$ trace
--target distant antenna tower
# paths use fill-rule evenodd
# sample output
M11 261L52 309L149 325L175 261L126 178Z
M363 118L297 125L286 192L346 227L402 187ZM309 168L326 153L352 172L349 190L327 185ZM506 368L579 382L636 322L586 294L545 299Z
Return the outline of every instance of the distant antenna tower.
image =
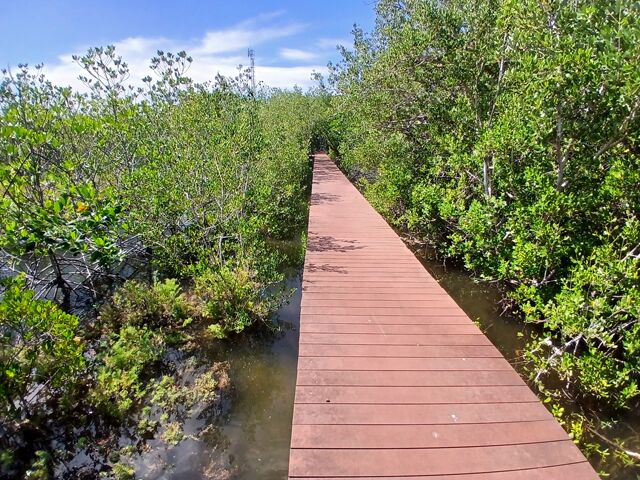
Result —
M254 93L254 95L256 90L255 73L255 53L253 49L248 49L248 56L250 60L250 72L252 85L252 89Z

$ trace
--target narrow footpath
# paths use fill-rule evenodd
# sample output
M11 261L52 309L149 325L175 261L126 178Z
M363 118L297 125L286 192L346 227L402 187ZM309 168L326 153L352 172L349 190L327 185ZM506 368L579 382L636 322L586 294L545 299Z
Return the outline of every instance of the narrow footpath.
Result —
M599 478L575 444L500 353L430 275L402 241L325 154L315 156L307 254L304 266L299 355L289 469L290 479L403 478L441 480L590 480Z

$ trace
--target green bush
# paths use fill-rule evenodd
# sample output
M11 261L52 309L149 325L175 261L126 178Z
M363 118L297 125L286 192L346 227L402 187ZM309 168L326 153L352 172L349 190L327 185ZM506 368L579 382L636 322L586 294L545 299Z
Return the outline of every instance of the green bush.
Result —
M58 305L50 301L36 299L34 291L26 288L23 277L3 280L4 291L0 300L0 396L5 419L18 419L27 414L34 414L38 403L50 396L56 397L73 391L85 366L84 351L84 342L78 334L78 318L62 311Z
M306 221L310 173L308 155L312 139L329 100L311 95L260 88L255 92L246 71L233 78L218 76L208 84L195 84L185 74L192 60L186 53L158 52L142 89L125 84L132 73L112 46L92 49L74 59L84 70L85 93L49 83L41 67L20 66L16 72L3 71L0 80L0 271L25 275L19 283L8 287L1 301L0 401L5 412L0 427L9 434L0 439L0 452L10 452L16 445L29 443L37 430L38 443L12 460L4 453L1 459L15 476L24 476L28 468L40 472L36 449L49 451L46 469L55 470L77 447L66 443L73 419L61 417L67 411L113 429L111 439L118 438L117 427L150 398L150 388L165 345L182 352L195 348L192 333L208 326L218 338L240 331L278 306L282 291L272 287L282 280L282 268L299 260L300 250L287 246L298 239ZM127 279L152 270L166 280L148 283ZM126 463L114 467L115 475L128 476L131 468ZM97 428L86 437L95 441L103 432ZM30 422L4 424L26 416ZM141 430L148 433L153 425L142 422ZM99 416L110 416L110 422L101 422Z
M232 332L239 333L258 319L265 319L272 310L273 304L255 278L255 274L241 267L234 268L224 267L218 270L210 270L198 275L195 279L194 294L204 302L206 319L214 323L210 326L210 330L215 336L223 337Z
M582 386L599 399L608 401L620 407L626 406L640 394L640 323L640 259L636 253L640 240L640 222L634 221L626 225L612 241L594 249L591 255L583 261L576 261L558 292L547 302L537 294L535 289L524 287L516 291L515 295L530 321L544 320L544 327L558 346L551 348L546 336L530 346L531 351L542 351L546 354L533 356L536 378L541 378L549 372L556 372L565 380L578 380Z
M104 412L116 418L121 418L126 414L143 398L147 391L147 382L143 375L145 368L151 363L159 359L163 352L163 341L160 335L151 331L148 327L137 327L132 325L122 326L117 334L113 334L105 343L103 350L99 358L100 362L96 374L96 382L91 392L91 401Z
M193 286L183 293L175 279L169 279L149 285L135 280L126 281L114 294L111 301L101 309L101 319L103 327L109 330L131 326L144 329L153 328L160 334L163 330L165 335L192 324L199 325L206 324L216 337L222 338L231 333L239 333L257 320L264 320L280 304L281 296L278 289L268 293L263 283L258 281L256 273L243 267L224 266L217 269L205 269L195 274ZM269 270L266 263L263 267L264 272Z
M129 325L140 327L151 327L174 326L181 323L193 314L192 307L185 295L181 294L181 288L176 279L167 279L149 285L135 280L127 281L115 292L110 302L104 306L101 312L101 319L110 326Z

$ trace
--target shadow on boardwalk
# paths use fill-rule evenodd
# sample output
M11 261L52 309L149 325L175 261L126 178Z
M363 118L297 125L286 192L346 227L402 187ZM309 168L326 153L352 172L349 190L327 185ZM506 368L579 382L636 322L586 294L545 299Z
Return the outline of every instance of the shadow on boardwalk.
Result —
M359 245L360 242L353 240L335 239L337 238L330 236L315 235L310 230L307 251L310 252L326 252L330 251L339 252L346 252L364 249L365 245Z
M340 196L332 194L314 193L311 195L310 204L313 206L325 204L334 203L340 201Z
M305 266L305 270L309 272L327 272L343 274L347 274L348 272L346 268L338 266L339 265L323 264L309 263Z

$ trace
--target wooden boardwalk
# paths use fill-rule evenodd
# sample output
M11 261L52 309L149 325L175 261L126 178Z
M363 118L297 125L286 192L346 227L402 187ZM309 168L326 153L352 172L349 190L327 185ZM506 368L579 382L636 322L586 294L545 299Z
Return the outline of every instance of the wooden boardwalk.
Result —
M569 437L494 346L435 281L393 231L325 155L317 155L315 161L307 254L304 268L299 357L289 468L289 478L341 479L366 478L453 480L587 480L599 478Z

